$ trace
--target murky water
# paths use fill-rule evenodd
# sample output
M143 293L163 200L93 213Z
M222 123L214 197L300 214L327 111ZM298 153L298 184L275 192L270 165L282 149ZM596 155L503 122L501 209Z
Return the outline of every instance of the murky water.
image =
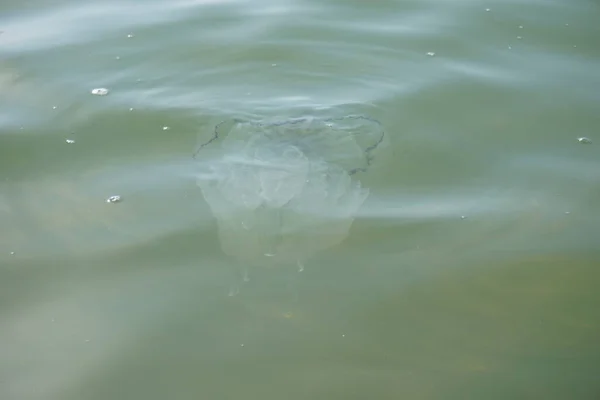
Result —
M600 112L600 5L594 1L417 1L203 0L105 2L57 0L9 1L0 4L0 398L4 400L55 399L399 399L596 399L600 392L600 293ZM379 122L386 136L371 156L362 158L369 145L321 141L329 128L321 127L315 143L289 141L273 146L240 138L243 147L192 157L201 144L211 140L220 121L236 119L258 123L306 118L325 120L360 114ZM284 131L288 138L315 131L315 127ZM368 169L352 172L352 162L368 160ZM344 168L332 166L341 154L350 158ZM343 201L342 193L356 193L356 202ZM213 191L201 187L209 175Z

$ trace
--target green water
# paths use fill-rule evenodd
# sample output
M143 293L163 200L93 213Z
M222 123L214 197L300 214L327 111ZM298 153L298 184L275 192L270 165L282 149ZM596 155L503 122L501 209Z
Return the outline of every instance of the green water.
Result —
M4 0L0 8L0 400L59 399L597 399L600 394L600 88L600 4L594 0L478 1L206 0L142 1ZM380 121L386 134L367 171L355 176L370 193L347 229L337 232L340 243L306 257L302 273L292 258L263 266L243 257L263 250L244 238L238 259L224 252L217 219L196 182L202 162L191 157L199 144L211 138L216 124L227 118L286 119L301 116L329 117L362 114ZM308 229L304 244L311 249L325 237L321 228ZM107 96L93 96L91 89L108 88ZM105 202L112 195L122 196L118 204ZM322 208L323 221L334 210Z

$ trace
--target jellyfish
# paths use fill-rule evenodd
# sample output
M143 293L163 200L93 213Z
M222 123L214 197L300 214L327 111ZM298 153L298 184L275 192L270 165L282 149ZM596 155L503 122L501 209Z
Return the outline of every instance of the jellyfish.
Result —
M247 266L293 264L302 272L305 262L316 254L339 244L347 237L357 212L369 195L369 189L364 187L356 176L367 171L373 160L373 151L383 142L384 132L379 122L366 116L347 116L336 118L323 119L311 117L274 121L250 121L235 119L222 122L216 126L213 137L198 148L195 158L204 161L196 182L217 222L218 236L223 253L236 260L243 267L247 281Z

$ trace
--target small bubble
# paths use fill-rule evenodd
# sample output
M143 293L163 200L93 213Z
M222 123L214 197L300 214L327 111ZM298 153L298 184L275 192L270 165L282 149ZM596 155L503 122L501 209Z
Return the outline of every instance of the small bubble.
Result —
M492 10L490 8L486 8L485 10L486 12L490 12Z
M518 28L520 29L523 29L523 26L521 25L520 24Z
M345 337L345 334L342 334L342 337Z
M275 64L271 64L272 67L276 67L278 65L274 63Z
M463 219L463 220L467 218L464 214L463 216L462 214L461 219Z
M264 256L269 257L274 257L275 255L276 254L268 253L264 253Z
M15 253L16 252L12 251L11 250L10 255L15 255Z
M122 58L120 56L116 56L115 58L116 60L120 60Z
M566 216L567 215L571 214L571 212L569 211L565 211Z
M92 90L91 89L91 94L100 96L104 96L108 94L109 92L109 90L105 88L96 88Z
M565 26L569 26L569 24L567 23L565 23Z
M427 55L432 57L435 56L435 52L428 52Z
M134 35L132 34L128 34L127 37L130 38L134 37Z
M508 49L511 50L512 48L512 46L510 45L508 45Z
M298 268L298 272L303 272L304 270L304 266L302 262L300 261L297 262Z
M593 141L589 138L585 137L580 137L579 139L578 137L578 142L582 143L583 144L591 144L592 142Z
M71 144L75 143L75 140L71 139L66 139L66 141L65 139L66 143Z
M520 40L523 38L520 36L515 37L519 40Z
M52 108L56 110L57 108L57 106L53 106Z
M162 129L163 130L165 131L170 129L171 128L167 126L163 126Z
M87 343L90 342L90 339L85 339L86 344Z
M245 347L244 346L243 342L242 344L240 344L241 347Z
M108 197L106 200L107 203L116 203L121 201L121 196L117 195L115 195Z

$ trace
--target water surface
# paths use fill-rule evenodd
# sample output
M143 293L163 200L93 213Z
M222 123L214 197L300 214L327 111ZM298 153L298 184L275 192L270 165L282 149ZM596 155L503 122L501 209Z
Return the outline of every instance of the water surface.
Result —
M0 399L56 399L350 399L378 398L387 399L595 399L600 391L599 249L600 155L600 46L600 6L593 0L479 1L201 0L104 2L63 0L7 1L0 7ZM221 251L216 219L196 182L202 162L191 158L198 145L211 138L216 124L228 118L283 119L305 116L324 118L355 114L367 115L381 122L387 135L370 168L358 178L369 193L342 241L306 260L301 274L294 260L264 267L252 265L236 297L227 295L244 266ZM107 96L92 96L93 88L108 88ZM105 203L111 195L120 195L122 202Z

